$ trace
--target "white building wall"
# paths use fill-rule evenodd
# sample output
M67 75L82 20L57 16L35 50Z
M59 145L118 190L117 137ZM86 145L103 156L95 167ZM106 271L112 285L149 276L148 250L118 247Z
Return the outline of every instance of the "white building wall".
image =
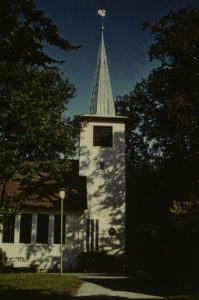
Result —
M105 250L112 254L123 254L125 251L125 125L123 121L109 122L107 117L102 121L93 121L86 123L80 135L79 176L87 176L87 210L81 213L69 212L66 213L65 244L63 247L63 265L65 270L76 265L79 254L87 250L88 243L86 234L87 224L86 219L92 219L95 225L93 235L93 244L98 244L98 251ZM11 263L17 266L28 266L32 263L38 264L41 269L55 268L59 268L60 258L60 244L53 244L54 214L46 211L49 215L49 223L48 244L36 244L37 224L37 214L45 212L32 212L32 219L31 244L21 244L19 240L20 232L20 215L16 216L15 221L15 228L14 243L2 243L2 234L0 231L0 246L6 253ZM112 126L113 130L113 147L99 147L93 146L93 126ZM109 233L110 228L114 228L116 233L112 237ZM100 170L100 163L104 163L104 170ZM98 224L99 232L97 229L96 224Z
M122 254L125 250L125 124L123 123L104 121L89 121L84 127L81 133L80 138L79 172L79 176L87 176L87 203L88 207L87 212L87 218L99 220L99 250L106 250L113 254ZM112 126L113 130L113 147L105 147L93 146L93 126ZM109 235L109 228L113 228L117 231L113 237ZM100 162L104 163L104 170L100 170Z
M17 267L21 267L30 266L31 263L34 263L38 265L40 269L48 269L59 268L60 262L60 244L54 244L53 241L54 219L54 213L50 213L49 218L48 244L36 244L37 220L37 215L40 212L32 214L32 221L31 244L22 244L19 239L20 233L20 222L21 216L16 214L15 219L15 224L14 243L2 243L2 231L0 234L0 248L6 252L10 264L11 263ZM66 212L65 245L61 248L63 248L63 269L69 269L76 265L78 256L83 252L83 235L85 231L84 216L80 213Z

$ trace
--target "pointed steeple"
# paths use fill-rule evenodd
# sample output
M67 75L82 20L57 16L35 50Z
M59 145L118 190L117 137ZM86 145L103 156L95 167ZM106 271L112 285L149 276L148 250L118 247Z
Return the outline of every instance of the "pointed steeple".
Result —
M104 116L115 116L115 110L113 97L111 84L108 65L107 60L106 52L104 42L104 28L102 23L101 34L101 41L98 54L96 71L92 88L90 103L89 110L89 114L93 115Z

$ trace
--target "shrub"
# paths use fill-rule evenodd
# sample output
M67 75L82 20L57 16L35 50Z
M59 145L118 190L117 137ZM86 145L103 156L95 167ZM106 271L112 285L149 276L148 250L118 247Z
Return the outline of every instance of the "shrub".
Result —
M38 273L39 269L39 266L33 262L33 263L30 264L30 266L29 271L33 273Z
M7 256L5 252L0 248L0 273L3 269L3 267L4 269L7 263Z
M109 255L105 252L85 252L87 253L83 253L79 256L78 263L78 267L83 271L89 271L94 272L92 271L103 272L110 272L114 271L114 262L115 260L113 256L111 255Z

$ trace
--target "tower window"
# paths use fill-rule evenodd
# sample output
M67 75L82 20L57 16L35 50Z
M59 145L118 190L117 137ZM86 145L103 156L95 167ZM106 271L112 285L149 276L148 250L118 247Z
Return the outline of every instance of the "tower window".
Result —
M105 166L104 162L100 162L99 167L100 165L100 170L104 171L105 170Z
M112 147L112 138L113 140L112 127L110 126L94 126L93 131L93 146L110 147Z

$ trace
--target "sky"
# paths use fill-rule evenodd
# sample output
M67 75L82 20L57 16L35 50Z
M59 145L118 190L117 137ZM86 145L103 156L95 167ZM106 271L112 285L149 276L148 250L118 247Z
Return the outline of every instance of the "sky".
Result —
M90 100L90 95L96 66L98 50L101 36L101 18L97 13L97 9L106 9L106 15L104 19L104 36L112 87L114 98L119 95L129 94L133 90L136 83L147 76L152 68L158 64L158 62L150 62L147 51L152 41L149 30L142 31L142 24L146 21L156 22L173 8L175 10L183 7L196 4L197 0L33 0L37 9L43 10L46 17L50 17L54 22L58 28L58 33L73 45L82 45L80 49L67 52L62 51L54 47L50 46L45 47L46 52L51 56L57 59L66 61L59 68L77 89L75 98L70 101L67 114L72 117L77 114L87 114Z

